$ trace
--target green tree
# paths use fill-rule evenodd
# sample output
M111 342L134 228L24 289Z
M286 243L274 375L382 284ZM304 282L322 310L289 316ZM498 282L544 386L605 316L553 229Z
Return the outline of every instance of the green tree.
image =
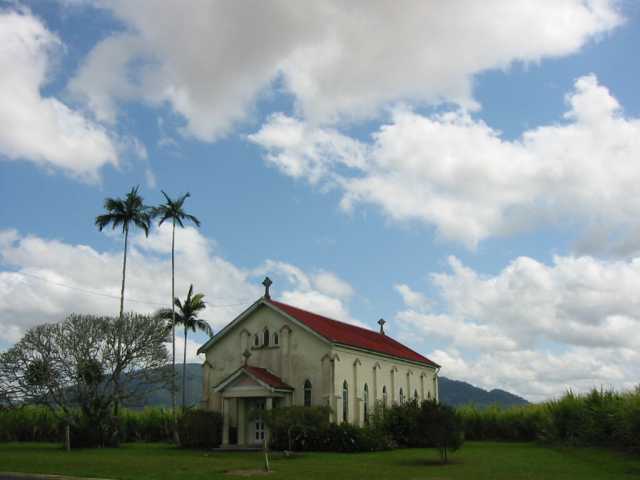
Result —
M200 293L193 294L193 286L191 284L186 298L183 303L179 298L175 298L173 310L163 309L156 314L161 318L169 320L173 331L176 325L182 325L184 328L184 345L182 387L182 406L184 411L186 405L186 355L188 330L193 332L202 331L212 337L213 331L210 325L204 320L198 317L199 313L206 308L204 298L204 294Z
M175 234L176 224L184 229L184 221L190 221L198 227L200 226L200 222L196 217L185 212L183 206L185 201L190 195L188 192L181 197L175 200L171 199L163 190L162 193L165 198L165 203L154 208L152 212L153 216L160 218L159 225L162 225L166 221L170 220L172 224L172 237L171 256L172 278L171 296L172 314L171 319L172 341L172 373L173 377L172 386L172 408L174 424L174 434L177 440L176 393L175 370L175 326L176 324L175 311Z
M433 401L423 401L421 405L417 420L417 425L425 434L425 441L426 445L437 449L440 454L441 460L444 464L448 462L448 451L455 451L459 449L464 442L464 433L461 419L453 407Z
M122 318L124 311L124 298L126 271L128 240L129 231L132 224L143 230L146 236L148 236L151 221L150 208L144 205L143 199L138 193L139 186L136 186L128 193L124 199L118 198L106 198L104 204L104 208L107 213L97 216L95 220L95 224L101 232L106 226L112 225L113 230L121 225L124 238L124 249L119 316Z
M165 366L168 360L165 322L161 319L127 312L121 317L99 317L88 315L71 315L62 322L39 325L28 330L20 341L5 352L0 353L0 389L11 403L16 405L39 404L46 405L63 424L69 426L76 446L118 445L119 435L116 417L111 415L111 407L120 402L137 402L152 390L164 388L167 379Z

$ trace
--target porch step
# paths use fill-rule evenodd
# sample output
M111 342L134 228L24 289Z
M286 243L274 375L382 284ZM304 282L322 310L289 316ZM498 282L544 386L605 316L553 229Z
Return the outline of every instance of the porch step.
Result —
M255 452L262 451L264 448L257 446L256 447L248 446L226 445L228 446L222 446L212 449L212 451L217 452Z

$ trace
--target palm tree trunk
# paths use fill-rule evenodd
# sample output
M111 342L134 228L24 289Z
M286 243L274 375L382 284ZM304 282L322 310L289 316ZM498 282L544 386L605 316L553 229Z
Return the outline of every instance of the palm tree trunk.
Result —
M119 317L122 322L124 314L124 295L125 287L126 269L126 265L128 245L128 225L125 225L124 232L124 252L123 259L122 280L120 302L120 308ZM119 391L120 387L117 377L114 383L114 387L115 395L113 412L117 423L117 418L119 411ZM118 350L120 349L120 345L118 343ZM117 426L116 428L116 436L117 434ZM119 351L117 355L120 355Z
M172 228L172 246L171 255L172 277L172 295L171 299L172 311L172 408L174 432L174 440L176 444L179 444L179 439L177 427L176 396L176 371L175 367L176 362L175 347L175 219L173 219Z
M184 413L186 406L186 364L187 342L187 338L188 330L185 324L184 333L184 345L183 364L182 387L182 408Z
M128 237L128 226L125 226L124 251L123 261L122 278L121 292L120 301L120 311L119 315L122 320L123 317L124 295L125 288L126 266L127 255Z

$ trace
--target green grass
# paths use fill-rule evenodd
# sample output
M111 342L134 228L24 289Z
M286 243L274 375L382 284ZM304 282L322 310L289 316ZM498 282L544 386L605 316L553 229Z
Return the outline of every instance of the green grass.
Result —
M435 451L417 449L397 450L388 452L359 454L308 453L292 458L285 458L275 454L272 460L272 467L275 472L269 479L368 479L414 479L455 480L459 479L486 480L576 480L640 479L640 459L600 449L582 448L549 448L530 443L504 443L470 442L451 456L452 463L445 466L438 464ZM230 479L224 472L236 469L261 469L263 456L258 453L212 453L203 451L181 450L165 444L127 444L118 449L90 449L64 452L59 445L36 443L0 443L0 471L40 473L132 480L156 479L197 480Z

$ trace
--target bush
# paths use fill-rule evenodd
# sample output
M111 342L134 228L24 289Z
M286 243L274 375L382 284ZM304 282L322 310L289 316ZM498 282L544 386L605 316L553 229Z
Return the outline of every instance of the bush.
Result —
M137 441L152 442L167 442L173 440L172 427L173 417L170 409L148 407L141 411L127 410L121 410L119 417L119 431L121 442L133 442Z
M49 408L28 405L14 408L0 408L0 441L42 441L47 442L60 441L62 437L62 426L57 416Z
M270 447L277 450L316 451L354 452L375 451L389 449L391 445L388 436L374 426L359 427L349 424L333 424L329 422L331 411L329 407L305 407L293 406L278 408L261 413L270 429Z
M215 412L196 409L192 409L184 412L180 417L178 423L178 430L181 446L189 448L213 448L218 447L221 443L222 437L223 417L219 412Z
M460 407L458 412L462 420L466 438L471 440L542 441L567 445L612 447L633 452L640 452L640 389L625 393L595 389L585 395L579 395L569 391L563 397L540 404L507 408L502 408L495 406L480 410L472 406Z
M316 406L310 407L290 406L260 412L270 430L270 444L272 448L280 450L296 450L300 451L320 449L323 436L329 426L329 417L332 410L328 407L322 407Z
M419 404L415 401L411 401L401 405L394 405L387 408L383 408L378 405L375 410L373 415L372 424L378 426L378 429L386 433L393 441L396 446L405 447L422 447L426 445L426 438L420 424L421 408Z
M496 405L481 409L471 405L459 407L457 411L461 419L466 439L480 441L488 440L517 441L531 441L542 439L543 433L547 427L548 416L544 406L534 405L503 408Z
M426 446L437 448L440 453L441 459L445 464L448 460L448 451L456 451L461 447L464 441L464 434L462 428L462 423L460 418L452 407L432 401L426 401L421 404L420 408L419 425L423 430Z
M388 408L377 407L374 414L373 424L378 425L381 430L390 436L393 443L402 447L423 448L427 447L437 448L441 455L443 461L447 462L447 451L456 450L463 444L464 436L462 422L459 416L452 407L432 401L424 401L420 403L413 400L406 403Z
M13 408L0 408L0 441L31 441L62 442L64 438L64 424L59 413L44 406L32 405L27 405ZM141 411L122 409L118 417L118 441L122 442L145 441L149 442L172 441L172 430L171 426L172 418L171 411L160 408L147 408ZM90 436L96 434L93 426L86 425L81 416L79 411L76 412L75 426L71 428L72 447L78 447L89 444ZM94 433L84 431L94 429Z

